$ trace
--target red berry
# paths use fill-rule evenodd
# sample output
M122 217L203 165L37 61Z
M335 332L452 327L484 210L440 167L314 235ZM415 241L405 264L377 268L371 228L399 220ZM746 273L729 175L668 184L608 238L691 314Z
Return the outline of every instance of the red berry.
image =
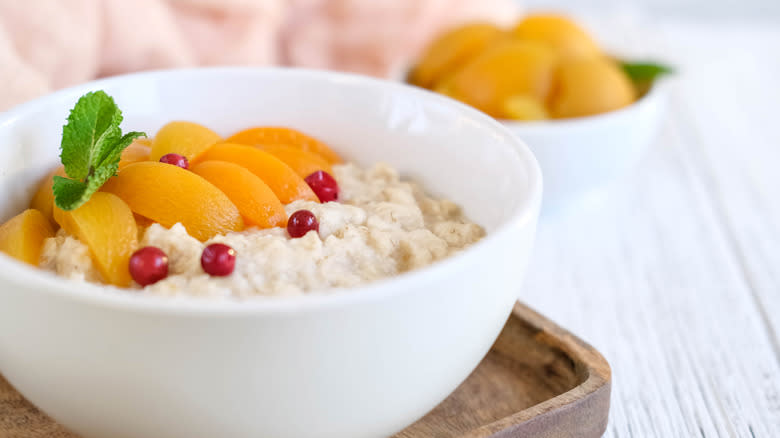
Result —
M152 246L148 246L137 250L132 255L129 260L129 270L132 277L142 287L153 284L167 277L168 273L168 256L159 248Z
M305 210L298 210L289 217L287 227L288 232L291 237L296 238L302 237L311 230L319 231L319 224L317 219L311 211Z
M337 201L339 192L339 187L337 181L327 172L319 170L306 177L305 180L318 197L321 202Z
M163 163L174 165L180 167L184 169L188 169L189 165L187 158L181 155L173 153L168 154L164 155L158 160Z
M227 245L219 243L215 243L207 246L203 251L201 258L201 264L205 272L213 276L226 276L231 274L235 268L236 253L234 249Z

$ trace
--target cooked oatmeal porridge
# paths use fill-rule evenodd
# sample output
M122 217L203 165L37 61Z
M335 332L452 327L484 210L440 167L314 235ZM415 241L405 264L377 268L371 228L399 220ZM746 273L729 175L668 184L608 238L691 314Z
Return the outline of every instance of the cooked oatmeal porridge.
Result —
M366 169L350 163L332 167L340 189L339 201L322 203L304 200L296 200L284 206L288 216L299 210L310 210L319 221L319 232L310 231L300 238L290 238L285 228L279 227L263 229L252 228L216 236L204 242L191 237L180 223L168 229L156 223L140 231L140 246L155 246L168 254L169 272L167 277L142 289L144 293L159 295L188 295L218 297L249 297L259 295L294 295L322 289L351 287L425 266L458 252L484 236L484 229L464 217L459 207L451 201L432 198L417 184L401 179L397 170L385 164L378 164ZM41 267L73 280L97 282L101 277L91 258L87 246L61 229L54 237L45 240L40 261ZM205 247L214 242L227 244L236 251L235 268L230 276L215 277L205 273L199 261ZM141 288L136 282L132 287Z

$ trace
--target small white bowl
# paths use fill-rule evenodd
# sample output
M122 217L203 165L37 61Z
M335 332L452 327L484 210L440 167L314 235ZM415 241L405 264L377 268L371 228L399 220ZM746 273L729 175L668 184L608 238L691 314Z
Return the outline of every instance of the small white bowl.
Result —
M164 122L176 119L193 120L214 128L223 135L254 124L290 125L321 138L349 159L368 164L383 160L422 182L429 191L446 196L464 207L465 213L488 230L485 238L464 252L426 268L354 289L293 297L251 299L246 302L159 298L67 281L0 255L0 371L23 395L49 415L85 438L297 437L376 437L392 434L424 415L469 375L493 343L517 299L531 248L541 200L541 173L529 149L498 122L466 106L412 87L350 75L300 70L220 68L145 73L100 80L46 96L0 115L0 207L2 221L25 207L37 180L56 162L62 126L71 106L86 91L102 89L113 95L125 114L124 128L154 133Z
M605 188L623 174L632 169L645 152L656 134L662 117L664 102L663 83L656 83L647 94L634 103L622 109L594 116L533 122L501 121L506 126L528 145L535 155L541 167L545 182L543 214L553 216L564 212L591 193Z

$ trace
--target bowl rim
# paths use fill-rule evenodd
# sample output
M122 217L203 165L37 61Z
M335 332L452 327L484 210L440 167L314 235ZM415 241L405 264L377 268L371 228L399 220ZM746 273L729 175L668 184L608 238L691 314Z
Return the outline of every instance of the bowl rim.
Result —
M662 98L667 82L667 78L660 78L655 80L646 93L630 104L621 108L593 115L564 118L526 121L509 119L495 119L514 131L535 131L573 129L591 126L595 124L605 123L609 123L615 119L628 116L645 108Z
M80 95L88 91L143 77L190 75L285 75L292 78L314 76L333 83L345 83L368 87L377 87L419 98L423 103L445 105L458 113L475 121L509 140L500 146L509 148L511 152L517 154L528 175L528 195L495 230L465 250L422 268L348 288L329 288L293 296L260 296L238 299L215 299L202 297L141 295L133 290L84 282L72 281L14 259L0 253L0 282L21 287L33 285L37 292L96 306L136 311L183 315L219 316L294 312L322 310L399 295L410 289L407 285L430 278L435 278L464 269L481 256L482 251L518 227L527 226L534 227L539 214L542 194L542 174L538 163L528 146L500 122L469 106L433 92L401 83L354 74L302 68L278 67L198 67L194 68L156 70L108 77L69 87L37 98L0 113L0 131L42 106L69 95Z

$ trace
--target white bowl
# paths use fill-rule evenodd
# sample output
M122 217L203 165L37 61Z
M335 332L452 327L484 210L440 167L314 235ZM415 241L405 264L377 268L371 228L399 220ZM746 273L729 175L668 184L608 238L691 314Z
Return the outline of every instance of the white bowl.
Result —
M533 122L501 121L506 126L528 145L538 160L544 176L545 190L543 214L553 216L563 212L592 193L607 187L620 176L633 168L645 152L657 132L663 113L663 84L657 83L650 91L636 102L622 109L598 115L578 118Z
M62 424L87 438L298 437L375 437L391 434L419 418L447 396L473 370L495 340L517 297L531 248L541 197L541 174L531 152L504 127L483 114L439 96L407 86L355 76L299 70L229 68L144 73L101 80L52 94L0 115L0 189L5 195L0 203L0 219L6 219L26 206L35 182L57 159L61 127L71 106L85 91L103 89L115 97L125 116L124 128L155 132L166 120L183 119L203 123L224 134L259 123L293 126L329 142L347 158L366 164L384 160L419 180L433 193L445 195L463 206L467 215L488 229L487 237L462 253L424 269L354 289L286 298L259 298L243 302L151 297L66 281L0 255L0 371L25 397Z

